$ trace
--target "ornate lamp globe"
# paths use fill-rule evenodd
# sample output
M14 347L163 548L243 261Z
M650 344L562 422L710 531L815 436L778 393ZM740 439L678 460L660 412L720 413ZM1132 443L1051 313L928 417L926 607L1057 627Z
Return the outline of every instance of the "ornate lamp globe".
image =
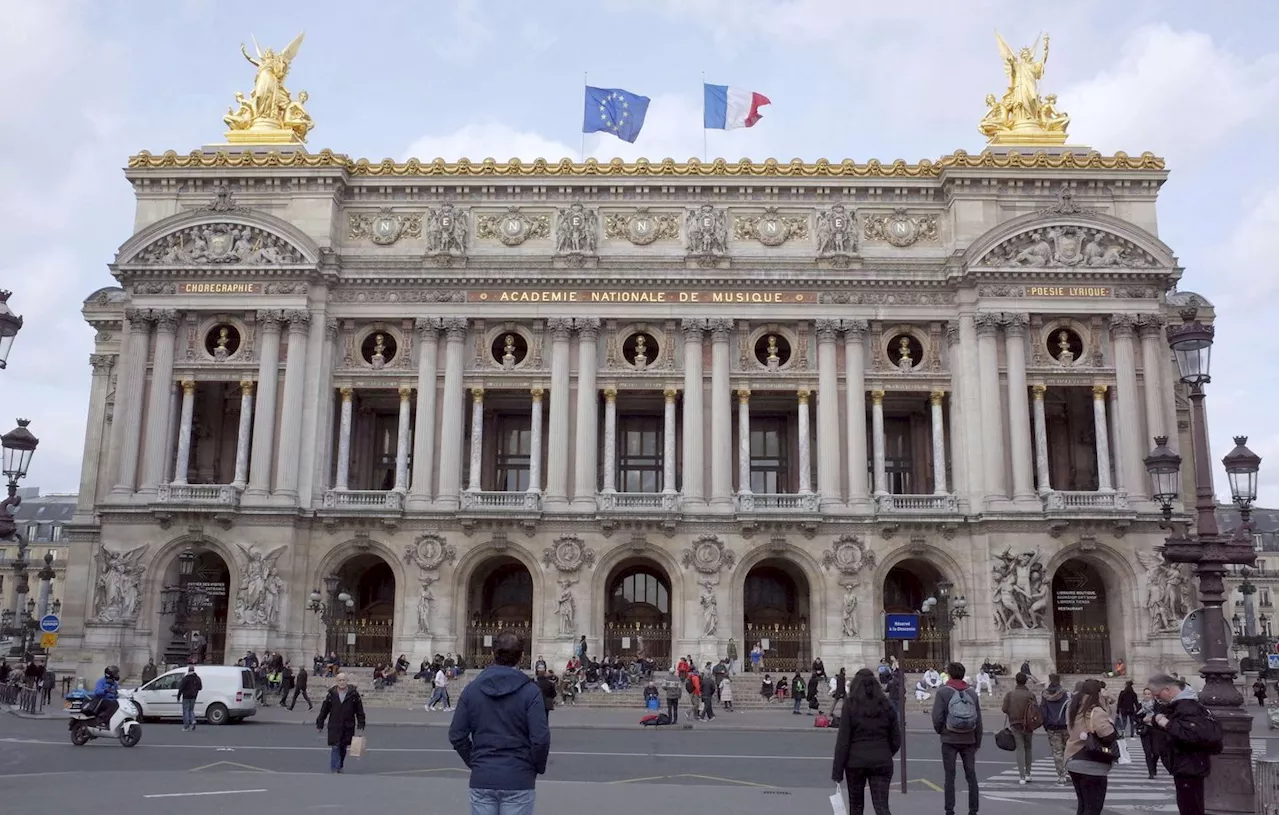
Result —
M340 580L336 575L329 575L323 578L324 587L326 595L332 597L338 591Z
M1167 337L1170 346L1174 352L1180 374L1181 381L1192 386L1199 386L1210 382L1210 356L1214 335L1214 329L1212 325L1207 326L1196 320L1196 309L1190 308L1179 312L1184 322L1179 326L1168 326Z
M184 577L191 576L197 556L194 550L190 547L185 547L178 557L179 565L179 574Z
M950 594L953 585L950 581L944 580L939 580L937 584L937 595L942 598L947 598Z
M1243 510L1247 510L1257 498L1257 478L1262 459L1246 447L1247 436L1238 436L1233 438L1236 445L1234 449L1224 457L1223 464L1227 473L1233 500Z
M312 590L309 595L309 601L312 606L318 606L322 600L322 594L317 590Z
M1179 477L1181 457L1168 446L1168 436L1155 436L1156 447L1143 461L1151 480L1153 499L1160 504L1167 518L1171 513L1172 504L1179 494Z
M23 318L13 313L10 309L7 302L12 293L7 290L0 290L0 371L7 367L7 358L13 342L18 332L22 328Z
M28 429L29 419L17 419L18 427L0 437L0 444L3 448L3 474L8 478L15 481L25 477L39 441Z

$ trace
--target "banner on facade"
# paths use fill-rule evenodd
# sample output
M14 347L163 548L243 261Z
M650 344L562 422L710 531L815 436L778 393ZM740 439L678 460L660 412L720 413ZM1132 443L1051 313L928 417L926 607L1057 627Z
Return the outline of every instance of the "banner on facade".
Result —
M885 635L887 639L910 640L918 638L919 632L919 617L915 614L885 614Z

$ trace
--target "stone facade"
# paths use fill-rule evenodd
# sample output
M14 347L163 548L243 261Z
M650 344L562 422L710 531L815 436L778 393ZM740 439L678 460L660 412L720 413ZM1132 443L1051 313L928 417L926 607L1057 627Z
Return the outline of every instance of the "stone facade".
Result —
M110 266L120 285L89 296L83 314L98 331L80 503L71 532L79 562L66 592L62 646L88 673L111 661L133 670L170 641L162 589L182 584L176 558L187 547L201 554L200 600L187 625L217 628L219 659L269 647L306 662L317 650L345 650L357 661L458 651L484 662L485 634L504 624L528 627L532 654L564 659L581 635L592 653L694 654L701 661L767 639L776 664L821 657L852 668L892 653L1089 671L1123 656L1135 669L1190 668L1163 617L1186 605L1182 576L1148 578L1147 557L1164 539L1141 460L1159 434L1190 450L1162 326L1177 314L1166 295L1183 271L1156 231L1156 196L1167 174L1155 157L997 153L894 164L369 163L329 153L137 155L125 172L137 191L137 227ZM926 614L933 644L886 644L884 613L910 612L934 595L967 615ZM336 592L353 596L349 618Z

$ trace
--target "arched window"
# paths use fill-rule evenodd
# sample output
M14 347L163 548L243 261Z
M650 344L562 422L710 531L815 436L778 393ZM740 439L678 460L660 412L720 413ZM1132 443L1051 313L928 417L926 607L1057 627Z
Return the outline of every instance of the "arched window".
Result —
M616 620L651 619L657 617L664 617L670 614L669 588L664 577L654 570L643 566L637 566L623 571L614 579L609 598L609 617Z

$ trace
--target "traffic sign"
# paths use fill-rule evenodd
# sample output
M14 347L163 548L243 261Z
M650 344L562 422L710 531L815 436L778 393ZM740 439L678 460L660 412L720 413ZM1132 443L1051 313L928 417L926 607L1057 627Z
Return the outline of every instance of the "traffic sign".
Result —
M1280 654L1272 653L1268 655L1268 667L1272 670L1280 670Z
M913 640L919 637L919 619L917 614L885 614L885 635L887 639Z
M60 618L54 614L47 614L40 619L40 628L43 633L55 633L59 631L60 627Z
M1194 658L1200 657L1205 649L1205 639L1206 633L1204 624L1205 610L1202 606L1189 612L1184 618L1180 628L1180 639L1185 652L1189 656ZM1225 619L1221 620L1223 641L1229 649L1233 639L1233 634L1229 623Z
M42 633L41 638L41 648L47 650L56 646L58 641L58 633Z

